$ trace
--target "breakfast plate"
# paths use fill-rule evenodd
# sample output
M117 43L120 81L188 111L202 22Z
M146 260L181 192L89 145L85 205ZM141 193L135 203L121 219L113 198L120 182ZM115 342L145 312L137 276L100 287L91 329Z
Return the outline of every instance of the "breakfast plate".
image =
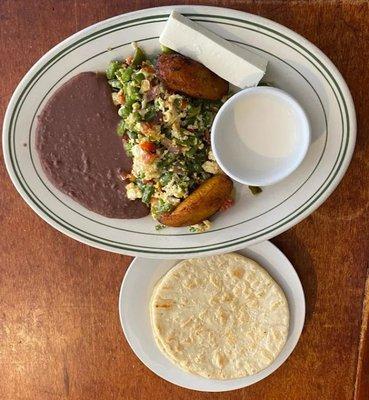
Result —
M179 260L155 260L136 258L132 263L126 273L122 283L119 300L119 311L121 324L126 338L131 347L140 360L155 373L164 379L177 385L194 390L214 392L227 391L241 388L255 383L265 378L282 365L292 352L296 345L303 329L305 314L305 303L303 289L294 268L282 252L269 242L266 241L241 250L238 253L254 260L264 267L279 285L285 294L288 302L290 317L289 331L284 348L271 365L256 374L240 378L223 380L215 379L209 379L193 374L184 371L165 357L156 344L150 322L149 307L150 299L155 286L162 276L166 274Z
M17 190L34 211L56 229L81 242L110 251L153 258L186 258L232 251L266 240L288 229L306 217L325 201L341 180L350 162L355 143L356 133L355 111L350 93L341 75L327 57L311 43L294 32L272 21L250 14L222 8L199 6L177 6L148 9L118 16L89 27L65 40L47 53L29 71L15 90L6 113L3 130L3 147L5 162L10 176ZM190 232L185 228L171 228L155 231L155 222L149 217L137 219L115 219L104 217L88 210L55 188L47 179L37 154L35 137L37 120L45 104L60 86L80 72L89 71L104 71L111 60L124 58L131 53L131 42L137 42L149 55L159 52L158 38L173 8L228 40L262 55L268 60L266 79L290 94L301 104L308 116L311 127L311 144L303 162L292 174L277 184L263 188L263 192L254 197L245 186L235 184L235 203L232 208L216 216L210 230L199 234Z

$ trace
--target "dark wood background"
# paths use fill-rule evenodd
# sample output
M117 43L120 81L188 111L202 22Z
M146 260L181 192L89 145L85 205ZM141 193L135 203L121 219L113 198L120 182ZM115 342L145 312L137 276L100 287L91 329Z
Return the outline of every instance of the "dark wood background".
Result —
M251 387L223 394L197 393L177 387L159 378L142 365L130 349L121 332L117 308L119 287L131 258L101 251L81 244L57 232L33 213L16 192L9 179L1 159L0 173L0 400L41 399L145 399L149 400L176 399L340 400L353 399L356 387L356 399L369 399L369 368L364 366L369 352L365 340L365 317L369 311L362 313L369 256L369 223L367 214L369 207L369 5L367 1L322 1L204 1L200 3L225 6L258 14L279 22L305 36L324 51L340 69L353 95L358 117L358 139L353 161L343 181L327 202L308 218L292 229L273 240L294 264L305 289L307 301L307 321L299 344L287 362L273 375ZM23 75L41 55L67 36L95 22L128 11L173 3L198 3L185 1L61 0L0 0L0 54L1 76L0 107L2 116L12 92Z

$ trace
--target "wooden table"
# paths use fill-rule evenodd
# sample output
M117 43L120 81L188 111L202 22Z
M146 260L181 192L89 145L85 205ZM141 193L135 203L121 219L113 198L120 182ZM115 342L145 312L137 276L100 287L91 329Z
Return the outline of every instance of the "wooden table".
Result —
M369 352L364 338L369 307L362 313L369 256L369 227L367 214L369 209L369 5L367 1L240 1L202 1L207 4L222 5L262 15L281 23L305 36L323 50L340 69L352 92L358 115L358 139L353 161L343 181L324 205L297 226L273 240L294 264L304 286L307 302L307 321L299 344L287 362L269 378L249 388L222 394L197 393L177 387L155 376L133 354L122 334L117 312L118 292L123 276L131 258L101 251L81 244L57 232L33 213L16 192L1 162L0 172L1 185L0 194L0 400L33 399L107 399L148 400L177 399L340 400L369 398ZM127 11L172 3L168 1L66 0L0 0L1 113L3 114L11 94L22 76L42 54L67 36L95 22Z

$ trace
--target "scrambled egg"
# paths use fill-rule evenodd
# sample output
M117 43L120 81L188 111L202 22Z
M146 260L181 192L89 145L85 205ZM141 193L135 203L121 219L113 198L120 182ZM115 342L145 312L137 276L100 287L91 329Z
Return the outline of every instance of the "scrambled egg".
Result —
M172 181L165 185L165 193L168 195L166 196L171 196L181 199L179 198L183 198L186 193L185 192L182 187L181 187L172 180Z
M131 151L133 156L133 161L132 174L137 177L142 176L145 180L149 180L159 178L160 176L157 165L157 163L155 160L149 163L145 161L146 152L141 149L139 145L133 146Z
M132 182L126 186L126 188L127 198L130 200L134 200L140 198L142 198L142 191Z
M212 174L216 174L221 173L221 170L217 163L214 161L207 161L202 164L202 168L207 172Z

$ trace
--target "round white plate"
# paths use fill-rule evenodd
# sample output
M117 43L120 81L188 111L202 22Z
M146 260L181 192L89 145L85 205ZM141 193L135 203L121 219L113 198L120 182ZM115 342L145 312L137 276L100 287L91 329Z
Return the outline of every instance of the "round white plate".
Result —
M267 368L252 376L230 380L214 380L188 373L179 368L163 355L157 346L151 328L149 310L149 302L154 287L160 278L180 260L156 260L140 258L135 258L126 273L122 283L119 300L119 311L121 324L128 343L141 361L156 374L167 381L186 388L200 391L217 392L233 390L251 385L265 378L277 369L288 357L295 347L301 334L305 317L305 302L303 290L299 278L290 262L278 248L268 241L243 249L238 252L260 263L270 274L282 288L287 298L290 312L290 328L286 344L282 351L273 363Z
M58 230L78 240L93 246L111 251L156 258L182 258L205 255L238 249L273 237L302 220L319 206L330 194L342 178L349 164L355 144L356 128L355 111L350 93L341 75L325 55L309 42L294 32L272 21L253 15L228 9L200 6L178 6L148 9L115 17L92 26L68 38L42 57L26 75L15 91L6 113L3 132L3 147L6 165L14 185L28 204L44 219ZM185 228L169 228L158 232L154 230L155 222L149 217L136 220L118 220L105 218L87 210L53 187L43 172L35 148L35 128L37 116L45 103L55 90L77 73L84 71L104 71L109 61L113 59L121 59L132 52L130 42L136 41L149 53L157 52L159 48L158 37L163 28L169 13L174 8L227 39L261 54L270 61L266 78L282 89L290 93L305 109L310 119L312 130L312 142L305 160L294 173L279 183L265 188L262 194L254 197L245 186L236 185L236 202L234 207L216 216L211 230L202 234L191 233Z

